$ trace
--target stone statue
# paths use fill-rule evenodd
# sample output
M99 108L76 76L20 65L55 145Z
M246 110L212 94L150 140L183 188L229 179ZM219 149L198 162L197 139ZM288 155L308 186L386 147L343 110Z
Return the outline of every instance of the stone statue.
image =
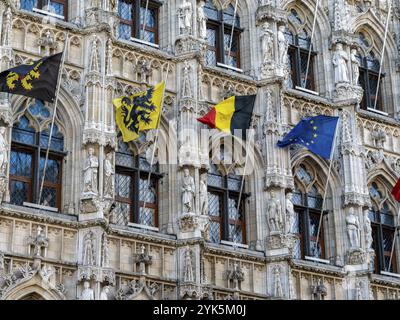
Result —
M351 52L350 60L351 60L352 79L352 85L357 86L358 86L360 72L359 71L360 63L356 56L357 52L357 49L352 49Z
M204 12L205 1L203 0L201 0L199 3L197 11L197 16L199 27L199 38L203 39L207 39L207 18Z
M94 232L90 231L85 235L84 239L83 254L83 265L94 265L94 256L93 237L93 233Z
M108 300L109 298L108 299L108 295L110 291L110 290L109 286L105 286L102 290L100 296L100 300Z
M0 175L5 175L6 168L7 162L8 164L7 149L7 145L5 136L6 130L6 128L4 127L0 127Z
M273 269L274 275L274 297L283 297L282 287L281 280L281 268L278 266L277 266Z
M189 64L188 60L185 60L183 69L182 70L183 76L182 85L181 94L183 98L187 98L185 97L191 98L193 97L192 88L192 84L190 80L190 74L191 68L189 65Z
M292 232L292 229L295 222L295 213L293 204L292 199L292 193L288 193L286 196L286 207L285 226L285 233L287 233L287 234Z
M359 222L358 218L354 213L354 208L350 207L348 216L346 218L346 227L349 240L350 244L350 248L355 249L360 248L360 244L359 239L360 239L359 234Z
M3 28L4 27L2 34L2 43L1 41L2 46L9 46L11 41L10 42L10 38L12 34L12 16L11 9L9 6L8 9L5 11L4 18Z
M184 281L187 282L194 282L193 263L192 254L192 250L188 249L187 248L185 252L184 271Z
M286 38L284 33L285 31L285 27L286 26L283 25L279 26L277 35L278 39L278 56L279 60L278 61L281 66L286 66L288 61L287 56L288 46L288 42Z
M0 275L4 272L5 266L4 257L4 253L2 252L0 252Z
M108 241L106 233L103 233L102 237L102 241L101 243L102 247L101 258L101 266L105 267L109 267L109 250Z
M49 244L49 239L46 237L42 227L38 225L37 229L36 236L29 236L28 238L28 242L33 248L33 256L36 257L42 257L42 250L43 248L47 248Z
M269 29L270 26L268 22L265 22L263 26L262 44L263 56L263 62L266 63L272 60L273 58L273 32Z
M282 216L282 210L280 201L277 198L274 191L271 191L271 197L267 205L267 217L269 228L271 233L281 233L282 231L282 225L283 221Z
M192 4L187 0L183 0L183 1L179 8L178 7L179 26L180 34L184 34L188 35L191 34L192 30L192 14L193 16L192 8Z
M208 215L208 197L207 182L207 178L206 174L203 174L200 179L199 195L200 199L200 213L203 215Z
M94 300L94 293L93 289L90 288L90 283L87 281L85 281L84 284L84 290L83 290L81 295L80 300Z
M104 197L108 197L112 198L114 194L114 184L115 172L112 159L113 159L113 155L112 152L108 152L110 153L107 153L106 158L104 161Z
M188 168L184 168L184 176L182 180L182 201L185 213L186 212L193 212L194 197L195 191L195 185L193 177L191 176Z
M85 159L84 172L84 193L90 193L97 194L98 192L98 186L97 188L98 182L97 178L98 176L98 168L99 166L98 157L94 155L94 150L91 146L88 150L88 156L86 160Z
M332 61L334 66L334 70L335 84L342 83L349 83L349 79L347 63L349 59L347 53L343 50L343 46L341 43L337 43L335 51L333 55L333 59Z
M365 210L364 213L364 223L365 241L365 245L367 250L371 248L373 242L372 231L371 222L369 218L369 210Z

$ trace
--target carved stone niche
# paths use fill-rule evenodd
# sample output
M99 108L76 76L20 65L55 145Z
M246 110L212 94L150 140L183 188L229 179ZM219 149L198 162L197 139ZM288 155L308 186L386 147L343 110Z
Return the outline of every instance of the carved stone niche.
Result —
M210 219L208 215L198 215L194 213L186 213L178 218L178 223L180 231L180 236L178 237L182 239L193 238L198 238L202 237L206 238L208 237L208 233L209 221Z
M267 20L273 20L279 23L286 24L287 22L287 12L284 10L278 8L271 5L270 1L265 1L265 4L258 7L256 14L257 23L261 23L266 21Z

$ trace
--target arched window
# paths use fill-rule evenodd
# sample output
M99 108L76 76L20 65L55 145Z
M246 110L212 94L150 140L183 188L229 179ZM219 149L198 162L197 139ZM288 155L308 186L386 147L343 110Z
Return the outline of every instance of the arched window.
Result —
M371 221L373 244L372 242L372 247L375 251L374 269L376 273L380 273L380 271L397 272L397 267L395 250L389 267L389 264L395 232L394 212L395 212L393 201L388 190L383 184L378 181L374 181L370 185L369 189L371 198L372 207L369 212L369 217Z
M208 205L209 215L211 219L210 226L210 241L218 244L222 240L239 243L246 243L245 222L245 214L244 210L245 206L245 199L249 195L243 192L241 197L239 209L238 205L240 189L242 181L242 177L233 174L223 175L219 170L216 165L212 164L208 177ZM245 186L243 186L243 190L245 190Z
M61 19L68 20L67 13L68 15L68 0L21 0L20 8L24 10L47 14L49 12L53 14L58 15L56 17Z
M118 0L118 15L120 19L119 30L119 38L126 40L130 40L131 38L140 39L150 43L157 44L158 42L159 8L161 5L160 1L152 0L148 1L147 13L146 10L146 0ZM146 16L146 23L144 35L143 32L145 18Z
M288 55L289 65L291 75L289 79L289 87L293 88L300 87L310 90L315 90L314 71L314 62L316 54L312 47L311 38L305 27L305 23L298 13L295 9L291 9L289 16L289 23L293 26L292 30L300 30L297 32L293 32L289 30L286 31L285 35L289 43ZM307 71L307 65L310 46L311 48L311 53L308 74ZM307 80L305 78L307 72Z
M12 132L12 141L10 161L10 193L11 203L22 206L24 202L31 202L38 203L39 192L42 179L51 122L51 111L40 101L36 99L27 109L14 125ZM53 130L43 189L42 196L40 203L47 206L61 208L61 191L62 169L63 159L66 154L64 151L64 137L55 123Z
M316 172L312 167L305 164L300 164L295 170L295 190L293 194L292 200L295 207L296 217L294 226L292 226L292 231L299 236L295 247L295 257L300 259L306 256L321 258L325 258L324 237L324 228L323 223L321 226L317 246L317 234L321 213L322 205L321 186L318 182Z
M218 10L212 0L208 0L204 8L207 19L207 41L208 45L207 48L206 63L209 65L215 65L222 64L236 68L240 68L240 35L242 31L240 27L240 19L237 13L235 20L235 7L231 4L224 10ZM233 34L231 48L229 52L230 42L231 44L232 27L233 29Z
M364 33L359 33L359 44L370 53L364 54L366 55L361 54L357 56L360 64L360 68L359 85L364 89L364 93L361 105L363 109L375 109L379 111L384 111L381 94L382 90L382 84L384 75L382 72L380 78L379 92L377 92L380 67L380 61L376 58L374 53L371 49L371 45L368 39ZM375 101L376 103L376 109L375 106Z
M120 137L116 157L116 170L115 193L116 207L113 213L113 222L117 224L124 225L131 223L153 227L158 227L158 196L159 180L162 176L159 173L158 164L154 164L151 168L150 164L143 155L135 155L126 143L122 142ZM151 172L150 185L148 182L149 171Z

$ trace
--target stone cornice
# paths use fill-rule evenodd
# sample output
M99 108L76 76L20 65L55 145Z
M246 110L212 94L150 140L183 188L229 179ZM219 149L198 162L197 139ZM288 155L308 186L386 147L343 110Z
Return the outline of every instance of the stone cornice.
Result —
M230 246L227 246L209 243L204 243L204 254L210 254L227 257L235 259L241 259L254 262L265 263L266 259L264 253L265 252L260 252L246 249L238 248L234 248Z
M375 274L370 274L371 285L372 284L382 285L389 286L397 286L397 288L400 284L400 278L396 278L388 276Z
M54 266L59 267L67 268L70 270L76 270L77 268L77 264L78 263L61 260L48 258L41 258L42 265L44 263L48 263ZM28 261L33 262L34 258L31 256L24 254L17 253L13 252L14 253L2 250L4 254L6 259L10 259L24 261Z
M291 260L290 263L291 268L297 270L302 271L306 271L316 273L318 273L322 275L333 276L343 278L346 274L346 272L344 272L343 268L330 265L313 262L302 260Z
M207 73L221 77L225 78L227 80L235 81L244 84L255 87L259 86L258 85L258 81L249 76L232 71L225 70L224 68L208 66L206 65L207 66L203 66L203 73Z
M387 125L393 126L396 127L400 127L400 122L389 116L382 115L372 112L360 109L357 108L357 114L358 118L362 119L369 120Z

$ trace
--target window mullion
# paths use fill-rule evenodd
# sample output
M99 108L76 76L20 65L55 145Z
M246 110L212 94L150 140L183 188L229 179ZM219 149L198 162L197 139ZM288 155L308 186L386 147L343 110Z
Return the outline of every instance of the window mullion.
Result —
M386 271L386 266L384 256L384 252L383 235L383 230L382 225L380 222L378 225L378 249L379 253L378 251L379 258L378 256L379 264L379 269L385 271ZM380 217L380 214L379 215Z
M133 207L134 213L133 222L136 223L140 224L140 199L139 195L140 189L140 170L138 169L134 171L134 175L133 184L134 182L133 191Z
M296 48L295 52L296 52L295 56L295 60L296 80L296 85L300 87L302 87L301 76L301 56L300 49L297 45L295 48ZM297 38L296 36L296 40L297 42Z
M229 192L227 189L227 177L225 177L224 180L224 185L225 183L223 194L223 202L222 221L222 225L223 235L222 240L225 240L230 241L229 228Z
M36 134L36 138L37 144L34 148L34 166L33 164L34 172L33 179L32 198L32 202L36 203L40 203L40 199L38 199L39 195L40 181L40 154L41 150L40 145L40 132L39 132L37 133Z
M140 14L141 4L141 0L135 0L132 6L132 10L134 10L133 14L132 12L132 16L133 22L132 20L133 25L132 30L134 33L133 37L139 39L140 39L140 21L141 21L140 17L141 13Z

